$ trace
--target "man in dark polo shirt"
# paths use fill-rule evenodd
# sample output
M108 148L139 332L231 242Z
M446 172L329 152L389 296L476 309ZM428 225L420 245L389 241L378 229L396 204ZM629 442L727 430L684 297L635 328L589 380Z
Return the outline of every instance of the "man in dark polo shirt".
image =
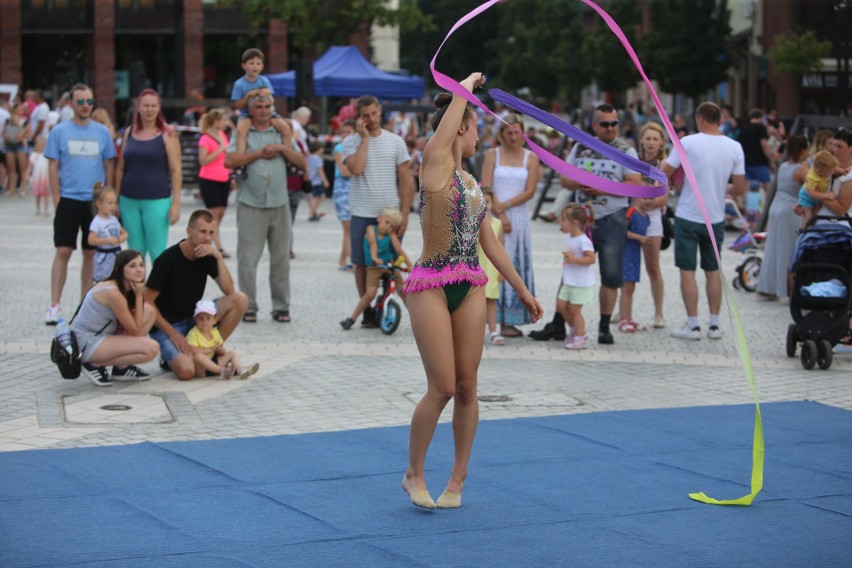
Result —
M245 295L235 290L233 280L220 252L212 243L217 226L212 214L206 210L197 210L190 216L187 231L187 238L165 250L155 261L146 285L145 300L156 306L158 312L154 328L149 335L160 344L161 365L166 366L182 380L191 379L195 373L195 366L190 347L185 338L186 333L195 325L193 315L196 302L203 298L208 276L214 279L224 295L216 300L218 329L225 341L234 331L247 307L247 299Z

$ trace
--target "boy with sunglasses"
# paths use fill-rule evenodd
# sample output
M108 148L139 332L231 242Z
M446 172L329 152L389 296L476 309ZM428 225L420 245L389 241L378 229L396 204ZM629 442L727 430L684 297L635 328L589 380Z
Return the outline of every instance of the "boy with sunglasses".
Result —
M73 87L70 93L74 115L72 119L59 124L50 131L44 155L49 161L49 182L55 211L54 226L54 244L56 251L51 270L51 303L46 312L45 323L54 326L61 314L60 301L67 274L68 262L77 245L78 230L84 257L81 272L81 290L84 295L91 285L95 247L88 243L89 227L93 218L92 193L96 183L112 186L116 152L109 130L104 126L89 119L95 104L91 90L87 85L79 84Z

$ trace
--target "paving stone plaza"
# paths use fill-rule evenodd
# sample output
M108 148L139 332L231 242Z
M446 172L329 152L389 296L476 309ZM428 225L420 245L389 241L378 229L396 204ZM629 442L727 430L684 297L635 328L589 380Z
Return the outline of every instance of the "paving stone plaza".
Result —
M100 389L84 378L63 381L47 355L53 329L43 324L53 253L51 218L35 216L32 198L0 197L0 283L4 326L0 330L0 358L4 370L0 384L0 451L245 437L403 425L409 422L415 403L425 390L425 378L406 314L397 332L389 337L374 329L341 330L338 322L348 316L357 300L352 274L336 270L342 233L329 200L322 204L327 215L319 222L307 222L307 205L300 208L295 228L295 260L291 262L292 324L275 323L269 315L268 258L261 258L258 277L260 311L258 324L241 324L228 343L246 362L260 362L260 372L246 381L203 379L181 382L153 362L144 366L156 376L143 383L119 383ZM537 342L525 337L506 339L506 346L486 346L480 372L481 419L636 409L750 403L752 398L724 309L722 340L685 341L670 337L668 329L625 334L614 331L616 344L577 352L566 351L560 342ZM852 410L852 355L837 355L829 371L803 370L798 358L788 360L784 351L786 329L791 320L787 303L761 301L753 294L737 290L733 294L744 321L761 402L807 399ZM534 221L533 234L536 293L550 318L561 273L562 236L556 225ZM662 255L666 288L666 317L669 327L682 325L685 318L671 248ZM72 315L79 296L80 253L74 253L62 300L65 317ZM645 275L637 286L635 319L648 323L653 315L649 286ZM226 249L236 252L235 207L230 207L221 230ZM181 239L190 212L202 204L187 194L180 223L172 228L170 245ZM421 244L418 220L414 215L403 245L412 258L417 258ZM726 250L722 258L728 280L741 255ZM584 309L590 330L597 326L597 306ZM706 330L707 309L702 296L701 319ZM236 258L226 261L236 279ZM215 297L217 288L211 281L207 296Z

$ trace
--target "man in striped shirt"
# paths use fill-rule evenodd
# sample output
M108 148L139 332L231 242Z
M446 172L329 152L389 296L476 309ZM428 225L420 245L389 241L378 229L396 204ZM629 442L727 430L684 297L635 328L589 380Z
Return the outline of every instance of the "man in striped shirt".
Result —
M406 230L414 192L413 180L408 170L409 155L404 139L382 128L382 110L378 100L370 95L364 95L357 100L356 134L349 137L343 142L343 156L346 166L351 172L349 197L352 216L350 224L351 260L355 267L355 278L359 299L366 291L366 272L363 242L367 226L376 225L379 212L388 207L399 208L404 216L396 233L401 239ZM373 311L365 311L361 326L372 327Z

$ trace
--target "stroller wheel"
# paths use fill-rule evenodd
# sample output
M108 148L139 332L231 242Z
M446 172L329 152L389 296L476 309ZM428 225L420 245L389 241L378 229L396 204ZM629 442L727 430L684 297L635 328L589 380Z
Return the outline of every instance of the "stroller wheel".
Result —
M830 342L826 340L820 340L817 344L817 364L821 370L826 370L831 366L833 359L832 347Z
M816 343L812 340L807 340L803 342L800 358L803 368L807 370L813 369L816 363L818 354Z
M795 357L796 348L798 339L798 334L797 329L795 324L789 324L787 332L786 343L786 352L788 357Z

